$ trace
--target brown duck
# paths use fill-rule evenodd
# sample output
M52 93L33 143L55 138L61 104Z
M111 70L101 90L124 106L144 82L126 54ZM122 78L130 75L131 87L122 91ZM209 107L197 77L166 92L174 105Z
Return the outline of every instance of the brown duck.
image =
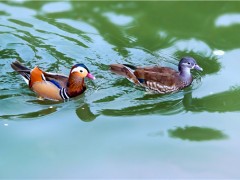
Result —
M184 88L192 84L193 78L190 71L191 69L195 69L201 71L203 70L196 62L192 57L183 57L180 61L178 65L178 71L168 67L152 66L154 67L137 67L132 65L124 64L111 64L110 66L110 70L115 73L121 75L125 77L136 84L150 90L152 90L158 93L163 94L174 92L175 92Z
M45 72L39 68L37 67L33 68L32 70L26 67L19 62L17 61L16 61L11 64L12 68L20 74L28 85L30 89L34 91L38 96L45 99L56 100L63 100L75 97L81 94L86 90L86 86L84 82L84 78L87 77L91 79L95 79L95 78L89 71L87 67L83 64L77 64L75 65L71 68L69 76L53 73Z

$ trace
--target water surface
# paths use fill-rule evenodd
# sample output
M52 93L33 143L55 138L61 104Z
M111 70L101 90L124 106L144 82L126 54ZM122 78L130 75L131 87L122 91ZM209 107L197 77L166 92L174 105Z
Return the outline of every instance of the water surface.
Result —
M38 1L34 2L21 0L0 2L0 167L0 178L104 178L239 178L240 154L239 136L240 86L239 74L240 56L239 34L240 26L240 2L80 2L74 1L56 2ZM32 68L36 65L47 71L68 73L73 64L84 63L96 77L95 81L87 80L88 90L82 95L67 102L42 101L37 99L17 73L13 72L9 64L16 59ZM176 69L180 58L187 55L194 57L204 70L203 72L193 72L194 80L191 86L175 94L159 95L146 92L132 85L129 81L109 72L109 63L127 63L139 66L152 65L168 66Z

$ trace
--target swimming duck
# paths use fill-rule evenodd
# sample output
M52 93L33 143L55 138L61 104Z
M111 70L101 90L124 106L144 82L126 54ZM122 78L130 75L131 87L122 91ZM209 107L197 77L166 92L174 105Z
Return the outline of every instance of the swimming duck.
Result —
M40 98L54 100L58 101L59 100L65 100L70 98L75 97L81 94L86 90L86 86L84 82L84 78L87 77L91 79L95 79L95 78L89 71L87 67L83 64L77 64L72 67L70 71L69 77L61 74L45 72L38 67L36 67L31 70L23 65L18 61L16 61L11 64L12 68L22 76L25 81L29 86L29 88L35 92Z
M145 88L156 92L162 94L164 94L178 91L188 86L192 83L193 79L190 70L193 69L201 71L203 70L196 62L194 58L190 57L183 57L180 61L178 65L178 71L168 67L153 66L151 67L137 67L132 65L126 64L111 64L110 66L110 70L115 73L121 75L125 77L136 84Z

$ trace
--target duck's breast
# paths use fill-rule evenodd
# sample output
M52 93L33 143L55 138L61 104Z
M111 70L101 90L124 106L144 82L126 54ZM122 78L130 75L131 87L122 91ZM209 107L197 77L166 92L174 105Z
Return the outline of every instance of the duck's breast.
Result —
M61 96L60 95L60 89L52 83L47 81L42 81L40 82L36 82L32 85L31 89L39 96L46 99L57 100L62 100Z

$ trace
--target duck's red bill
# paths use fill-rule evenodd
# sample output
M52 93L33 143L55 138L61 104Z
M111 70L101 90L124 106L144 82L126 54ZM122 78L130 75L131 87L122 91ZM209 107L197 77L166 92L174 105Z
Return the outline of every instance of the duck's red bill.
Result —
M88 72L87 77L94 80L95 78L90 72L89 74Z

